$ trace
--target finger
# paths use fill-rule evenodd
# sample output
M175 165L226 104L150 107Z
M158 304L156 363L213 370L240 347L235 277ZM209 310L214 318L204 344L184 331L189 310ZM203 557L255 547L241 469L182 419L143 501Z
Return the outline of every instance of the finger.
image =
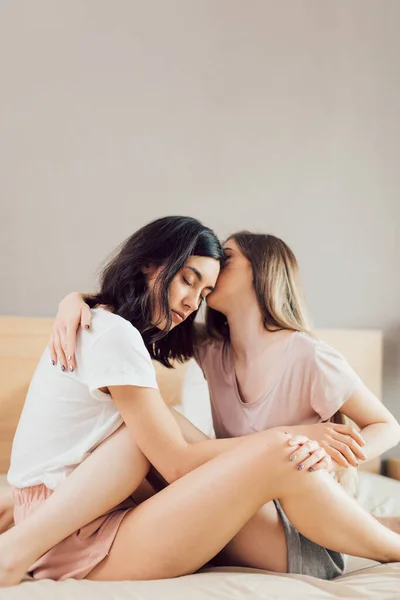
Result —
M330 440L330 445L341 453L346 459L349 464L355 467L359 465L359 464L356 458L353 453L347 445L332 438L331 442Z
M333 428L337 431L343 434L348 435L354 439L360 446L364 446L365 445L365 441L362 436L356 428L351 426L352 425L338 424L333 424Z
M80 322L82 327L86 330L90 329L91 325L91 317L92 319L91 311L90 307L85 303L81 311L81 320Z
M297 464L303 459L320 447L317 441L309 441L303 445L299 447L293 452L289 458L290 462L296 462Z
M326 452L331 458L337 462L339 466L346 468L349 468L350 465L346 459L339 451L328 445L322 444Z
M57 331L54 335L54 345L57 356L57 359L62 371L66 371L67 367L67 363L63 349L61 345L60 337L58 332Z
M289 446L296 446L307 443L309 440L309 438L303 435L295 435L290 438L288 442Z
M330 472L332 469L332 462L329 456L325 455L316 465L309 467L309 471L313 472L314 471L322 470L326 470Z
M60 326L58 329L59 336L61 344L62 349L64 353L65 359L67 359L67 352L66 333L66 327L64 326Z
M71 372L75 370L76 366L75 350L76 342L76 336L77 332L75 328L67 328L65 336L66 340L66 356L68 363L68 367Z
M304 460L301 461L297 466L297 470L306 470L315 467L322 459L326 457L325 449L318 447L315 451Z
M53 334L51 334L50 337L48 345L50 356L53 366L57 364L57 356L54 345L54 341Z
M345 444L350 448L354 455L363 460L367 459L366 455L358 443L350 436L346 434L343 434L336 432L332 434L333 438Z

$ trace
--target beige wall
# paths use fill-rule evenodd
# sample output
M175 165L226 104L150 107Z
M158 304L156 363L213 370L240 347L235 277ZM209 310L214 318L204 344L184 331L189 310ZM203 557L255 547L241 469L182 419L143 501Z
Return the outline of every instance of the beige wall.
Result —
M0 3L0 117L1 279L0 314L46 316L54 314L59 298L71 289L91 289L95 284L94 272L109 251L136 228L154 217L176 213L196 215L223 235L242 227L272 232L287 240L299 257L310 307L317 327L383 328L385 336L384 399L400 419L400 298L399 271L400 122L400 3L396 0L255 1L223 0L91 0L17 0Z

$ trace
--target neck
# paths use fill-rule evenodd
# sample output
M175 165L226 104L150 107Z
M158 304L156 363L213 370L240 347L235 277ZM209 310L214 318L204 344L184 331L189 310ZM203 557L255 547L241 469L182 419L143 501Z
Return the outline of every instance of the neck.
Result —
M230 343L236 358L241 361L250 361L255 355L259 355L273 339L274 333L266 330L263 325L262 316L257 304L251 303L246 307L239 310L230 311L227 317L230 334Z

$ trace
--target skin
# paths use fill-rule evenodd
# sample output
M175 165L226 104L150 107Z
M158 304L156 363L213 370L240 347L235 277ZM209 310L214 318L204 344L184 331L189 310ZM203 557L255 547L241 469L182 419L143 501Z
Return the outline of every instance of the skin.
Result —
M172 281L169 290L169 303L172 313L172 322L171 329L173 329L185 320L189 315L198 310L202 302L214 291L216 282L220 271L219 262L210 258L197 256L190 256L185 266ZM162 270L162 266L157 269L151 266L145 270L150 291L155 291L157 278ZM166 328L167 322L166 318L162 317L159 304L155 305L152 322L162 330Z
M85 471L77 468L42 507L46 510L38 510L23 523L4 533L0 538L0 584L5 585L17 583L34 560L69 534L58 512L52 527L47 527L43 536L43 528L52 509L63 506L62 489L66 489L64 499L71 490L84 492L83 480L95 494L98 507L89 505L86 497L87 517L84 508L86 499L74 495L77 512L70 506L68 523L75 530L91 520L92 511L103 513L110 500L115 507L122 491L124 498L137 488L147 472L150 460L166 480L173 485L193 471L223 454L238 448L252 437L257 440L257 446L252 442L254 449L260 445L267 454L275 447L279 449L280 457L290 463L287 453L289 446L283 452L288 436L274 437L270 434L230 440L197 440L193 443L188 443L175 419L156 390L131 386L116 386L107 390L115 401L127 426L121 430L119 437L112 436L91 455L98 460L100 456L99 448L108 449L112 440L116 439L117 449L121 450L121 439L126 445L122 454L133 459L129 463L135 466L135 473L129 475L129 490L125 489L126 482L121 475L121 454L113 469L108 469L104 472L116 474L115 487L111 483L111 477L107 478L107 485L111 484L111 492L106 498L100 490L94 491L99 482L97 476L93 479L86 473L84 480L80 479ZM169 289L169 300L171 309L183 313L183 318L187 318L213 289L219 270L219 264L216 260L193 256L188 262L183 271L177 274ZM294 443L294 448L304 446L304 455L289 467L292 471L302 462L306 468L324 462L325 454L316 442L310 442L303 436L298 436ZM217 540L205 540L189 563L196 565L215 554L215 547L226 543L232 524L218 533ZM157 271L150 268L147 274L149 287L155 286ZM132 520L128 515L120 527L117 537L121 540L127 524ZM144 523L148 510L141 509L135 516L134 522L142 527L142 520L137 516L144 513ZM154 324L160 320L160 310L156 302L153 317ZM179 562L179 572L186 572L185 562L187 558L182 557ZM165 553L168 540L163 544L160 538L160 550ZM149 564L149 555L144 562L146 552L142 552L142 564ZM113 555L120 546L116 538L113 548ZM86 470L91 461L84 460ZM177 316L174 327L182 320ZM175 522L166 515L171 525ZM106 462L102 461L102 473ZM98 578L106 576L102 571ZM154 513L150 520L156 519ZM125 558L130 554L125 552Z
M230 342L233 352L236 375L243 401L247 401L259 397L268 386L270 373L264 366L271 363L275 367L281 363L291 331L269 332L262 325L262 319L252 281L253 277L251 264L242 253L234 240L230 238L224 245L227 260L227 264L219 276L215 290L207 299L208 306L221 312L227 317L230 333ZM326 448L332 458L343 466L358 466L358 462L373 459L400 442L400 426L394 417L366 386L362 386L351 395L341 408L341 412L352 420L360 429L360 436L354 436L353 441L347 436L352 435L349 427L320 424L320 427L302 425L290 431L310 435Z
M281 470L283 462L278 450L273 460L273 447L282 451L283 433L273 430L235 440L217 440L234 443L219 454L211 450L211 441L202 438L210 450L208 460L197 465L192 461L181 462L180 470L170 469L176 454L165 452L181 425L168 419L153 390L136 391L132 402L132 387L109 389L128 427L111 436L102 446L108 450L100 462L98 449L65 481L64 500L73 498L80 508L81 518L101 514L131 493L135 474L128 471L137 461L127 460L128 441L132 444L131 432L138 447L172 485L148 500L124 519L110 554L88 577L97 579L144 578L172 576L192 571L223 549L237 562L251 540L250 527L267 525L262 529L264 545L266 532L273 534L270 525L276 516L269 513L267 499L280 498L289 517L305 535L323 545L346 552L386 560L398 560L399 538L381 526L355 503L329 478L321 479L322 473L315 473L306 480L295 467L307 456L306 469L322 457L318 445L304 445L301 454L299 440L294 440L296 453L291 448L284 458L296 456L284 474ZM100 502L95 491L99 484L98 469L111 473L112 469L104 469L104 458L110 466L114 450L119 479L109 488L110 496ZM41 511L42 524L51 522L51 511L55 507L54 517L68 509L72 520L71 504L63 504L58 490L46 503L46 511ZM152 523L157 535L156 549L146 553L142 543L135 551L137 540L142 540ZM181 553L173 553L168 536L178 539ZM96 479L90 478L91 499L96 498L96 506L88 500L88 475L96 472ZM85 493L78 504L76 495L82 488L85 481ZM34 527L28 528L27 542L33 539ZM283 539L279 532L279 523L275 523L277 542ZM260 551L251 558L253 566L261 556ZM149 464L144 463L139 479L143 477ZM7 557L12 556L12 543L8 543ZM183 515L181 509L185 498L189 501ZM125 480L121 472L121 462L126 465ZM17 536L20 548L24 538L22 533ZM194 445L203 443L197 438L189 441ZM161 528L154 527L154 519L163 524ZM28 559L34 560L36 554L27 552ZM338 520L345 524L344 530L337 527ZM8 574L17 572L15 567L9 566ZM171 307L175 305L175 296L170 296ZM284 560L285 547L277 560ZM266 477L269 481L267 488L261 483ZM190 306L187 300L178 306ZM234 493L236 501L233 506L231 499ZM194 427L190 435L198 435ZM55 538L48 548L58 542ZM229 510L229 524L225 516ZM294 503L289 497L293 491ZM250 486L252 494L245 492ZM263 448L267 439L268 449ZM315 490L309 483L312 479ZM15 530L23 531L19 525Z

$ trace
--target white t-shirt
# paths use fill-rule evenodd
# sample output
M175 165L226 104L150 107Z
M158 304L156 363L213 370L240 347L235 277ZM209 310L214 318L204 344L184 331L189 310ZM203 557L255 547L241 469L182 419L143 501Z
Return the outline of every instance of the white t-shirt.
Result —
M13 486L22 488L43 483L53 491L88 455L98 445L115 431L123 423L119 410L109 394L101 392L99 388L118 385L130 385L158 389L155 372L150 355L138 330L128 321L102 308L92 309L92 325L90 330L80 330L77 339L76 351L77 367L74 372L62 372L60 366L52 366L48 348L43 354L32 379L13 443L10 468L8 474L8 482Z

